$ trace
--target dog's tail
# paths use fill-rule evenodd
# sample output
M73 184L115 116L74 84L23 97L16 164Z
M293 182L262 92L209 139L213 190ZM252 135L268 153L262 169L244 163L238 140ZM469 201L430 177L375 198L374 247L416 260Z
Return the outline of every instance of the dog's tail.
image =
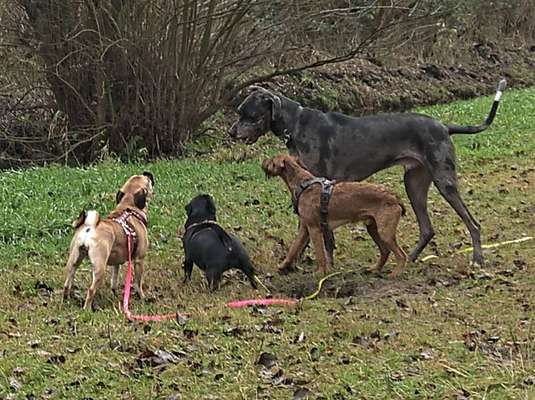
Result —
M83 209L77 219L73 221L72 226L76 229L83 225L90 227L96 227L100 220L100 216L98 212L94 210L91 210L86 213Z
M401 209L401 215L403 218L406 214L406 209L404 205L401 201L399 201L399 205Z
M493 121L497 111L502 93L507 88L507 83L505 79L504 79L499 82L494 101L491 109L489 114L483 124L476 126L463 126L451 124L446 125L448 129L449 134L473 134L478 133L483 131L489 127Z
M398 194L394 192L393 195L394 193L395 198L397 203L401 209L401 215L402 217L406 215L406 209L403 202Z

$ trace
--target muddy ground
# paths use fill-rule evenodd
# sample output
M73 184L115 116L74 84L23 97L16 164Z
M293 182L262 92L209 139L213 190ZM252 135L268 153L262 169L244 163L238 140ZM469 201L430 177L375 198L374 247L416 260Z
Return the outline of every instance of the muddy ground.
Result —
M510 87L527 87L535 84L535 46L518 49L501 49L491 44L475 43L470 54L462 60L447 64L423 63L416 61L407 61L396 67L388 66L374 57L361 58L338 64L324 66L317 69L299 72L292 75L277 78L272 82L266 82L261 85L270 88L298 101L303 105L325 111L337 111L356 116L380 112L403 111L419 106L450 102L456 99L467 99L494 92L500 78L506 78ZM230 107L226 112L231 119L236 115ZM244 97L239 97L234 106Z

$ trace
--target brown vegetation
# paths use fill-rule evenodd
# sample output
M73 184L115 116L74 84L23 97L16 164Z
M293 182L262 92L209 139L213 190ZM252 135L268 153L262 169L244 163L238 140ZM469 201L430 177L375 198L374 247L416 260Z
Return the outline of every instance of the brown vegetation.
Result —
M386 67L400 65L400 59L439 63L451 63L467 57L477 44L479 53L497 45L528 49L534 41L535 29L530 22L535 16L535 8L529 0L495 1L491 11L478 0L417 2L405 0L383 1L301 0L290 2L267 0L248 1L238 0L140 0L133 2L121 0L80 0L74 1L0 0L0 51L6 60L0 73L0 162L3 166L23 164L27 161L55 161L87 163L111 152L130 158L142 148L150 157L180 154L184 142L203 131L203 123L248 84L301 73L306 70L356 58L367 58Z

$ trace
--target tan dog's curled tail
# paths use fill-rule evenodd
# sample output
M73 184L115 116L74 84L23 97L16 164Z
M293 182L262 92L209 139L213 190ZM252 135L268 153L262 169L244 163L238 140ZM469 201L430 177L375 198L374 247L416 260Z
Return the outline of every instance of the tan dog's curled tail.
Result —
M87 214L83 209L77 219L73 221L72 226L76 229L83 225L85 225L91 227L96 227L100 220L100 216L97 211L93 210L88 211Z

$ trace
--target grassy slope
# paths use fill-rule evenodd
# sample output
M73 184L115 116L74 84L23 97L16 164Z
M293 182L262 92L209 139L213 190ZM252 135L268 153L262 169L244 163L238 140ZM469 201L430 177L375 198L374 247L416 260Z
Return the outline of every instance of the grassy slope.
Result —
M148 165L125 165L109 162L87 169L53 167L1 173L0 280L0 398L142 398L272 398L290 398L299 387L309 388L313 398L364 398L368 399L419 398L524 399L534 395L535 357L533 326L535 297L533 290L534 242L486 251L488 263L485 269L461 278L456 271L467 266L470 255L451 255L456 247L469 245L467 230L433 189L430 208L438 236L424 254L440 253L442 257L432 262L413 264L399 281L359 273L376 258L376 251L359 229L341 228L339 233L336 270L356 270L355 274L334 280L328 293L333 294L335 286L349 288L354 297L337 299L323 297L295 309L229 310L222 305L230 299L257 296L237 274L229 276L228 284L215 294L208 294L196 269L192 285L181 284L182 249L175 233L184 221L184 204L198 192L210 192L216 199L221 223L241 236L262 274L274 271L296 230L296 219L289 207L289 197L280 181L264 179L258 163L264 157L284 149L271 138L253 146L221 147L206 155ZM133 310L151 312L178 309L191 313L190 320L145 326L126 322L108 284L99 292L97 313L83 312L79 307L89 281L89 267L84 263L77 276L78 298L63 305L60 300L64 264L71 233L70 222L82 208L95 208L104 213L111 210L116 191L127 176L149 168L157 178L157 191L150 207L151 248L146 277L147 303L131 300ZM534 234L535 171L532 158L535 147L535 90L507 91L493 127L483 135L456 137L463 197L482 225L484 242L495 242ZM478 123L489 110L490 97L422 110L443 120L461 123ZM272 284L280 291L291 293L301 284L312 289L320 277L308 272L312 267L305 260L302 272L288 277L272 277ZM407 249L415 244L418 230L411 211L399 227L400 241ZM142 357L158 349L174 352L178 359L162 368L154 367ZM394 169L372 177L403 193L400 170ZM262 351L275 355L278 361L270 370L256 364Z

